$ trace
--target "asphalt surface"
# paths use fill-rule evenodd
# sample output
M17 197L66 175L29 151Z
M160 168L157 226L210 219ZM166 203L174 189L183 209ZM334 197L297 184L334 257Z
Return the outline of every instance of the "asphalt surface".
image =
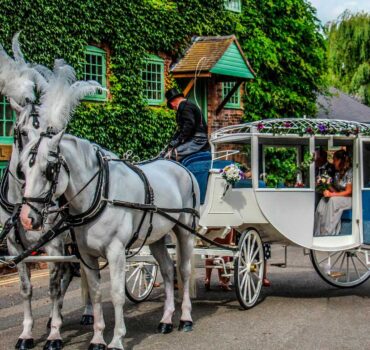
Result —
M234 292L224 292L218 289L214 271L213 290L207 293L203 286L203 270L197 270L198 280L198 296L193 302L193 316L195 324L193 332L185 333L176 331L167 335L156 334L155 329L162 315L163 301L163 287L155 288L149 300L139 305L127 301L124 309L127 332L124 342L125 349L264 349L300 349L370 349L370 281L354 289L341 290L326 284L315 272L311 266L309 257L303 255L302 249L289 247L288 252L288 268L269 267L269 276L272 286L264 289L260 303L251 310L241 311ZM22 303L16 279L0 280L0 349L13 349L22 328ZM81 326L79 322L82 310L79 287L79 279L76 278L66 296L64 308L64 324L62 332L65 350L87 349L92 335L92 326ZM42 349L47 337L46 324L49 313L49 302L47 292L48 275L44 271L33 280L34 290L33 304L35 320L34 335L36 345L35 349ZM105 338L108 344L112 336L114 323L112 306L109 294L109 274L106 270L102 275L103 283L104 314L106 323ZM282 248L275 246L271 262L279 262L282 258ZM179 317L179 306L174 321L177 325Z

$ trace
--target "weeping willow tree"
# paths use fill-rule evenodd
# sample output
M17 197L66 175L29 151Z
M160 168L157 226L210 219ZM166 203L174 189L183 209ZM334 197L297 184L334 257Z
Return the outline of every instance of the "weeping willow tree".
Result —
M344 91L353 95L362 102L370 106L370 14L366 13L361 13L353 14L346 10L337 21L330 23L327 27L329 70L329 79L334 86Z

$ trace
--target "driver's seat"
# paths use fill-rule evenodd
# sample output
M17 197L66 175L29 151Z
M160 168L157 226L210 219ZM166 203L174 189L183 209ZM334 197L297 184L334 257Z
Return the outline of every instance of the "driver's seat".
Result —
M181 163L191 172L192 172L197 180L200 190L200 204L204 204L206 194L209 172L212 162L212 157L211 152L198 152L187 157L183 159ZM222 169L233 162L230 160L214 160L213 167L217 169Z
M181 162L190 172L192 172L197 180L200 190L200 204L203 204L205 199L207 185L208 179L208 175L211 165L212 157L211 152L198 152L184 158Z

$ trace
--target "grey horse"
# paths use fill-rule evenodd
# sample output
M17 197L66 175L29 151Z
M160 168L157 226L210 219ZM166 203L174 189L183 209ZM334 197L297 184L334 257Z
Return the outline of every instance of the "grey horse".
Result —
M108 349L123 349L122 337L126 334L123 313L123 308L125 301L125 273L126 259L125 250L141 222L143 214L140 210L118 207L109 202L114 199L135 203L144 203L146 194L142 180L135 171L122 162L108 160L117 158L113 153L107 153L106 158L109 164L109 198L101 198L108 203L103 212L90 223L75 229L78 246L82 257L88 267L84 265L94 310L94 333L89 349L106 349L103 333L105 326L101 301L100 276L98 270L98 257L105 257L109 263L111 282L111 296L114 307L115 320L114 335ZM96 146L85 140L68 135L63 136L63 130L54 136L37 138L31 141L22 154L21 161L21 168L25 178L24 199L29 202L21 207L21 223L27 231L40 228L43 222L40 212L45 209L45 204L32 202L31 198L43 198L51 190L53 182L45 176L47 168L58 162L63 162L68 166L61 166L54 179L55 186L52 198L65 197L72 215L84 213L90 207L97 189L97 177L93 178L100 168L96 153ZM179 330L190 330L192 326L191 307L189 288L191 269L191 259L193 252L193 235L178 224L168 220L154 212L151 233L146 242L159 264L164 281L166 295L163 315L158 328L161 333L169 333L172 329L172 318L175 310L174 297L174 266L165 246L165 235L172 230L177 238L179 254L178 258L180 275L183 283L183 295L182 308ZM194 208L199 210L199 189L195 179L188 171L178 164L164 160L158 160L140 166L153 189L155 206L167 208L192 208L195 194L196 202ZM190 226L197 223L193 215L187 212L170 214L179 223ZM149 226L149 214L141 226L139 236L132 248L138 247L145 241ZM35 144L39 145L34 164L30 167L31 149Z
M8 96L12 107L17 113L15 142L7 173L8 187L7 193L3 193L11 204L21 203L23 181L17 177L17 168L19 161L20 151L28 144L29 138L27 134L31 133L36 137L39 133L36 128L43 131L43 120L38 119L38 108L35 104L36 97L35 90L38 89L42 94L48 86L48 81L25 61L20 49L18 39L19 33L13 39L13 47L14 59L10 58L0 44L0 89L2 94ZM50 275L50 295L52 307L49 323L51 329L48 339L48 347L53 348L53 341L60 338L58 320L62 306L65 293L72 278L70 264L61 264L49 263ZM24 300L24 314L23 329L15 348L26 349L34 347L32 334L33 320L31 304L32 292L32 285L30 279L30 270L27 264L22 263L17 266L20 279L21 294ZM12 228L7 237L8 252L12 255L17 255L41 237L41 232L32 231L25 234L20 224L17 228L18 234ZM64 249L65 235L59 237L45 247L45 251L48 255L57 256L64 255ZM91 320L91 307L86 296L85 300L86 307L83 322ZM12 213L0 209L0 220L3 225ZM53 215L48 219L53 221ZM86 286L82 290L87 291ZM46 222L45 228L49 227Z

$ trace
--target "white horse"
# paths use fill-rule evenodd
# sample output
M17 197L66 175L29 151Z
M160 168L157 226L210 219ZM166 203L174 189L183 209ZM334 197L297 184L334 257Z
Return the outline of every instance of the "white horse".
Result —
M45 198L51 194L53 199L64 196L67 201L71 215L78 215L88 210L93 202L99 176L92 177L98 173L100 168L96 153L96 146L84 140L61 133L54 136L37 138L28 144L21 158L21 169L25 176L24 200L28 203L23 205L21 212L21 223L27 231L40 228L44 220L40 214L49 203L39 203L33 199ZM114 306L115 320L114 335L108 349L123 349L122 338L126 332L123 316L123 307L125 300L125 274L126 258L125 251L136 230L141 229L137 240L132 247L139 247L145 240L150 224L150 213L140 225L144 213L139 210L115 206L109 201L102 213L91 222L83 226L75 228L78 246L83 259L89 267L84 266L94 310L94 333L89 349L106 349L103 333L105 326L101 301L100 276L97 270L98 266L98 257L103 257L108 260L110 268L112 302ZM173 263L166 249L164 236L172 230L177 237L179 256L179 269L183 285L183 299L179 330L191 330L192 324L189 282L193 249L193 235L178 224L153 213L152 231L146 241L159 264L164 281L166 295L163 316L158 327L159 332L167 333L173 330L172 318L175 310L174 297L174 270ZM154 202L156 206L168 208L190 208L199 209L199 189L195 178L183 167L171 161L159 160L140 166L154 192ZM144 203L146 197L143 182L139 175L124 163L107 160L109 167L109 200L117 199L133 203ZM181 224L191 226L198 223L191 212L170 213ZM31 148L39 144L34 164L30 167ZM46 176L52 168L56 169L53 173L55 177ZM118 158L110 152L106 158Z
M17 177L17 168L19 161L20 152L29 142L28 133L37 133L36 128L43 129L43 121L38 118L38 108L35 104L36 96L35 92L36 88L41 92L45 92L48 84L44 77L26 63L20 50L17 34L13 39L13 51L15 59L10 58L0 44L0 89L2 94L8 96L12 107L17 113L15 142L7 174L7 190L1 194L7 203L7 210L0 208L0 220L3 225L12 214L9 210L15 204L22 204L22 187L24 182ZM51 315L48 323L51 327L46 348L54 349L60 341L54 342L60 338L58 319L61 318L60 312L62 307L64 295L72 278L72 274L70 264L59 264L49 263L50 275L50 288L49 292L52 305ZM26 263L22 263L17 266L20 279L20 288L24 303L24 313L23 330L15 347L21 349L28 349L34 347L32 332L33 320L31 304L32 294L32 285L30 279L30 270ZM41 237L41 232L32 231L25 234L20 224L8 232L7 239L8 250L11 255L18 255ZM65 235L62 235L45 247L46 254L57 256L64 255L64 249ZM85 297L86 307L82 322L87 323L91 322L91 307ZM48 219L53 220L53 215Z

